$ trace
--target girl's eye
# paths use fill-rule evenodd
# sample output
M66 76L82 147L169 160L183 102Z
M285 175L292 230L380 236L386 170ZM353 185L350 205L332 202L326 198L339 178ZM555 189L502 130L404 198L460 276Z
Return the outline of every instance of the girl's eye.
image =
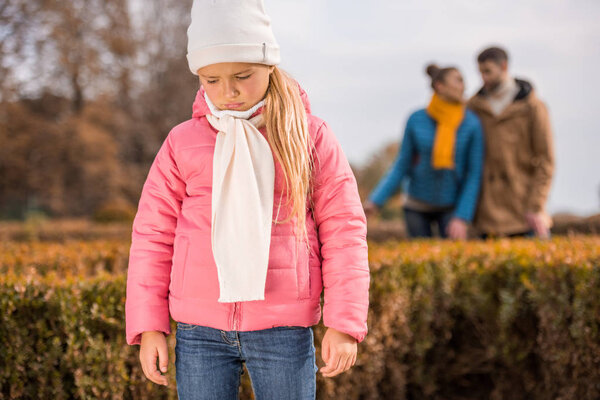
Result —
M240 80L248 79L251 75L252 74L245 76L238 76L237 78Z
M209 84L213 84L217 82L216 80L207 80L208 85Z

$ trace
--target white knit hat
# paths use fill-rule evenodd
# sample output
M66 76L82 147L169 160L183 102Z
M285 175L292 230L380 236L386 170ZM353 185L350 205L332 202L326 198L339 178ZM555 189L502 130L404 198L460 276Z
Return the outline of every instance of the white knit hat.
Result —
M236 62L259 63L269 65L279 64L280 60L279 48L272 31L269 16L265 13L263 0L193 0L191 12L191 22L187 30L188 39L187 58L191 72L196 75L199 68L207 65L224 62Z

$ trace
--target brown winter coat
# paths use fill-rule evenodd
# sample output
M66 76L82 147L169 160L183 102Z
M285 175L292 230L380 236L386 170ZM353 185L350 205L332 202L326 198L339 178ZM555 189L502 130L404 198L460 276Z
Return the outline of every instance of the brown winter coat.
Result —
M482 233L501 235L524 232L531 229L525 218L526 212L541 212L545 217L549 227L552 222L545 209L554 169L554 161L552 131L546 106L536 95L532 87L528 82L516 79L520 89L513 102L498 116L493 114L482 89L468 101L468 105L479 117L483 126L485 141L485 159L480 196L474 219L474 227Z

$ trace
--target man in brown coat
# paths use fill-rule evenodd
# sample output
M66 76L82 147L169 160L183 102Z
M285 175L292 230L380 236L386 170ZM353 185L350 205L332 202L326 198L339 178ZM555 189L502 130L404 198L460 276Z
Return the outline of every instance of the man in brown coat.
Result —
M537 96L531 84L526 81L510 77L508 73L508 57L506 51L497 47L485 49L477 58L484 85L480 91L469 100L468 105L479 117L483 126L485 141L485 160L479 201L474 219L474 225L482 238L493 236L529 236L548 237L552 221L545 208L554 169L554 161L552 131L546 106Z

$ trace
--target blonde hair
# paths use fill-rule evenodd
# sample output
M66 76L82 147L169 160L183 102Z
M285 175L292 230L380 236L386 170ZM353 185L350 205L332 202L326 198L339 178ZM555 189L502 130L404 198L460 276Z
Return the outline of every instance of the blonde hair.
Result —
M286 205L291 204L291 211L287 218L281 221L277 221L281 204L281 196L280 198L275 223L285 223L297 216L297 228L300 229L302 239L308 239L306 227L306 201L312 211L312 174L314 163L312 150L314 145L309 135L306 111L300 95L300 90L297 82L284 71L275 66L270 75L270 80L265 99L264 112L267 136L275 157L281 165L285 181Z

